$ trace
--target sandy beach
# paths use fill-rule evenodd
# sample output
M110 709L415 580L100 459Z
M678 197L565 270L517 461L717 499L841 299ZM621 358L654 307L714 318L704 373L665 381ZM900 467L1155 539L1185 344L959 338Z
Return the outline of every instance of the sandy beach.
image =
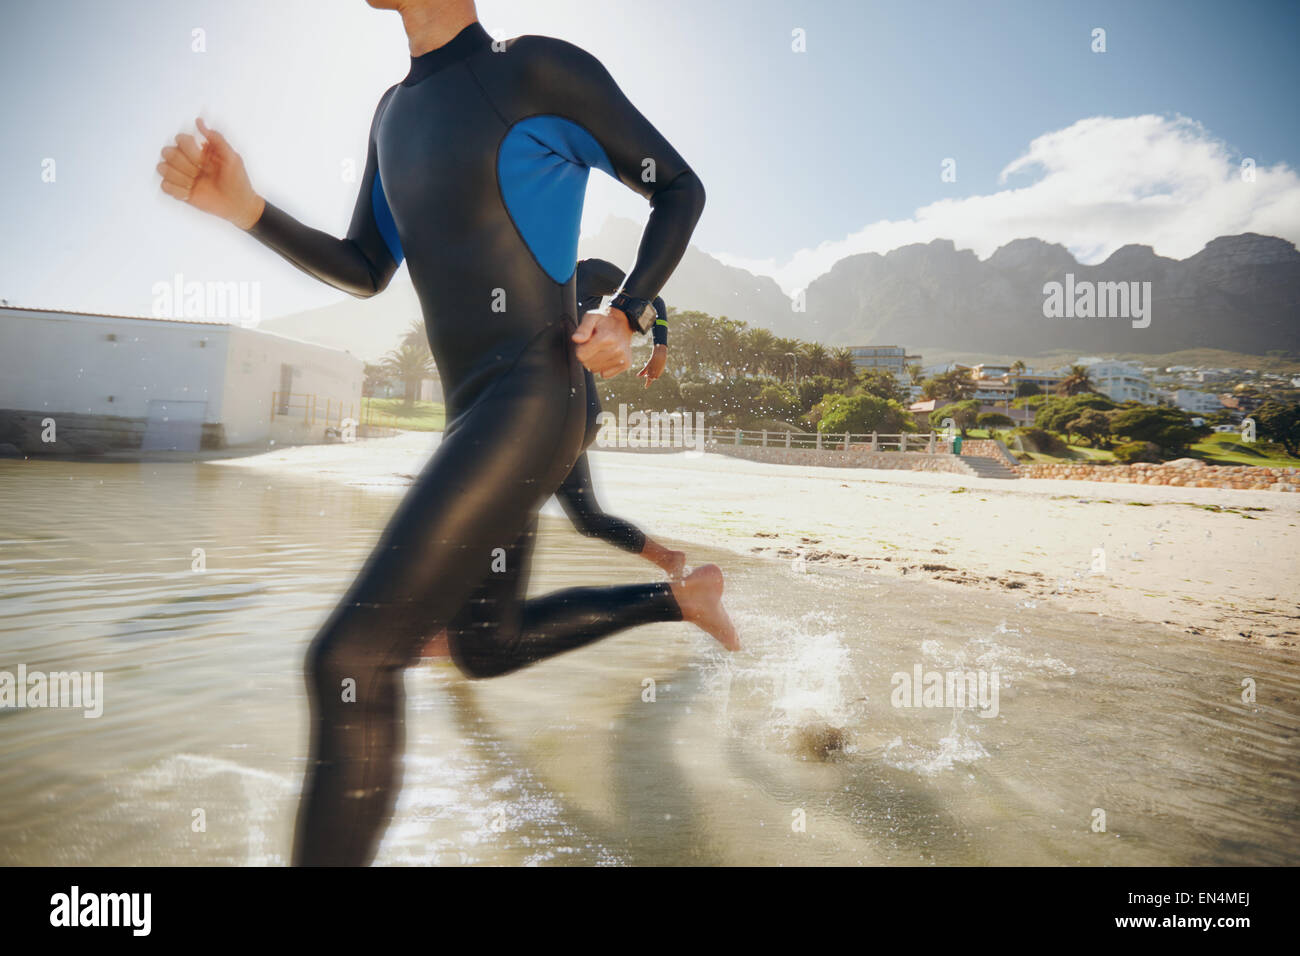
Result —
M786 563L811 571L828 564L852 567L865 574L921 577L951 590L958 601L975 589L1013 593L1026 603L1161 625L1189 640L1224 640L1294 651L1300 641L1300 614L1294 594L1300 570L1300 495L1049 480L1001 480L900 471L794 467L750 462L723 456L592 451L592 467L603 507L688 550L695 542ZM219 462L223 466L327 478L355 486L400 491L422 467L441 436L407 431L395 437L350 444L291 447ZM545 513L561 513L552 501Z

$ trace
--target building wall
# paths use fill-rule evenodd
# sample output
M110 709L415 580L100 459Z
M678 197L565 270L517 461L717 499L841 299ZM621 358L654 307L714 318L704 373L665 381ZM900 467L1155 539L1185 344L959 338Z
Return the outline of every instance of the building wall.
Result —
M137 418L147 417L151 400L206 403L203 422L218 422L228 326L178 321L157 321L6 309L0 311L0 409Z
M855 368L860 370L880 368L900 374L905 372L906 364L905 349L897 346L850 346L849 350Z
M364 362L348 353L251 329L231 328L225 369L222 414L228 444L239 445L268 440L275 433L284 436L276 440L321 441L328 426L337 426L344 417L360 418ZM283 364L292 368L289 411L271 418L273 395L281 391Z
M151 413L177 421L202 422L202 448L262 442L272 436L271 395L280 389L282 364L292 367L292 392L316 398L315 422L301 427L286 420L281 441L321 441L328 424L336 424L349 412L359 418L364 362L344 352L227 324L128 318L2 308L0 316L0 432L31 453L96 453L115 448L150 448L146 423ZM39 446L40 421L47 416L55 418L60 438L49 448ZM303 418L301 406L288 416Z
M1215 395L1209 393L1193 390L1176 390L1172 396L1175 405L1179 408L1186 411L1204 414L1212 414L1224 408L1222 401Z
M1081 359L1079 363L1088 368L1089 374L1097 391L1116 402L1135 400L1148 405L1155 399L1151 384L1140 365L1136 363L1110 360L1093 360Z

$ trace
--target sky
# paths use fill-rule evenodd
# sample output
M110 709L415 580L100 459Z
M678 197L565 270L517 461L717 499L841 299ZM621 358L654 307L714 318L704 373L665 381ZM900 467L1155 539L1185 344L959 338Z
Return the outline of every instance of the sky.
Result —
M1083 261L1098 261L1129 242L1150 245L1160 254L1183 259L1217 236L1253 230L1300 242L1300 130L1294 96L1300 85L1300 0L1064 2L804 0L479 0L480 20L498 38L536 32L565 38L599 56L628 96L685 157L705 182L709 204L692 240L703 252L775 279L792 293L848 255L946 237L984 257L1013 238L1034 236L1065 245ZM299 274L239 231L164 196L154 169L162 146L201 115L242 153L256 189L304 222L342 235L358 188L341 171L363 161L367 129L379 95L404 76L410 61L399 17L356 0L45 0L0 4L0 298L14 305L148 315L158 282L202 280L259 282L264 317L337 302L343 295ZM649 209L641 198L597 172L589 190L582 231L593 233L610 214L643 220Z

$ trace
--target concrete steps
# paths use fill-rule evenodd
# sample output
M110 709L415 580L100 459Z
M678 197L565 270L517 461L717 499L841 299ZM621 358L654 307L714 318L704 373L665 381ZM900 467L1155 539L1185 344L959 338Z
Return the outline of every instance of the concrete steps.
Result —
M959 458L977 477L1007 479L1015 479L1020 476L1005 463L995 458L968 455L964 455Z

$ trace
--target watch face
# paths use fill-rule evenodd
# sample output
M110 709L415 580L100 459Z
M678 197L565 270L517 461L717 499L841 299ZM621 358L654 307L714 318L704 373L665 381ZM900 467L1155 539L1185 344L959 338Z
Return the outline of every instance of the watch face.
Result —
M612 306L621 310L627 316L630 323L643 331L647 329L652 321L653 310L649 308L649 303L644 300L623 295L619 295L612 301Z

